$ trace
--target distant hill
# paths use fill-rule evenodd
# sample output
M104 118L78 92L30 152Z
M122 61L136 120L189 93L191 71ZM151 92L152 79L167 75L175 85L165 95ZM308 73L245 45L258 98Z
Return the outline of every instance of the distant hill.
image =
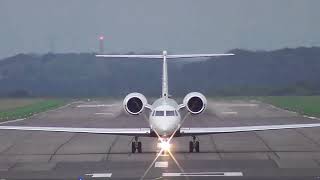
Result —
M161 61L140 60L128 59L108 60L94 57L94 54L87 53L77 54L49 54L42 55L20 54L0 61L0 96L7 96L119 96L123 96L128 93L136 91L152 96L160 96L161 84ZM177 60L169 62L169 91L174 96L182 96L191 91L199 91L209 95L305 95L320 94L320 47L306 48L302 47L293 49L282 49L274 51L250 51L237 49L230 51L237 55L229 57L220 57L213 60L194 62L181 62Z

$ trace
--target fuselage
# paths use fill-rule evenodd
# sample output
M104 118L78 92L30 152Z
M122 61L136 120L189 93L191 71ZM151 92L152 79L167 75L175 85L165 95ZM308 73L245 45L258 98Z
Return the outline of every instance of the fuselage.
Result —
M149 123L152 130L156 132L159 136L164 137L168 137L172 135L176 130L179 126L181 122L181 118L180 114L178 110L178 105L176 101L167 97L163 97L158 99L152 104L151 112L149 116Z
M167 59L183 58L198 57L207 57L216 56L215 54L187 55L174 55L168 56L167 52L163 51L162 55L158 55L150 56L147 55L143 56L136 56L134 55L130 56L124 55L126 56L107 56L110 57L132 57L155 58L163 58L162 79L162 91L161 98L157 99L152 105L148 104L145 96L137 92L128 94L125 98L123 104L125 109L129 114L136 115L142 113L145 107L151 110L149 117L149 123L151 130L151 136L155 136L155 134L162 137L168 137L173 134L178 136L180 132L178 128L180 128L181 124L181 117L179 111L180 108L186 107L189 112L193 114L198 114L202 112L205 108L206 104L206 99L201 93L195 92L190 93L186 95L183 101L183 104L178 105L176 101L170 98L169 99L168 82L168 74ZM175 130L177 133L176 135Z

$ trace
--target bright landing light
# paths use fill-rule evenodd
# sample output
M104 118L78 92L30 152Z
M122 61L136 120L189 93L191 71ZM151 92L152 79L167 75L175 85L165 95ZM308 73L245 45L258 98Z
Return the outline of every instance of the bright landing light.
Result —
M169 151L171 147L171 144L169 142L165 141L161 141L159 144L159 147L164 151Z

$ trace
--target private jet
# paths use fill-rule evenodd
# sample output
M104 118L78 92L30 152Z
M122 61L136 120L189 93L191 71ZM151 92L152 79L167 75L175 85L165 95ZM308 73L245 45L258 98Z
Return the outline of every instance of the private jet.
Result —
M149 128L85 128L63 127L42 127L20 126L0 126L0 130L12 130L35 131L61 132L80 133L106 134L113 135L121 135L132 136L133 138L131 146L132 153L142 153L142 144L139 140L139 137L152 137L158 138L160 148L165 151L169 150L171 145L170 142L173 137L191 136L191 140L189 143L189 152L200 152L200 144L197 136L202 135L225 133L245 132L269 130L274 130L300 128L305 128L320 127L320 123L306 124L271 125L251 126L225 127L183 127L183 123L186 118L181 118L181 110L184 109L188 112L187 114L197 115L205 111L207 104L206 96L198 92L191 92L184 97L182 104L179 104L169 96L168 87L168 75L167 60L182 58L204 58L226 56L231 56L235 54L189 54L171 55L166 52L168 51L164 51L159 55L96 55L96 57L108 59L121 58L150 59L161 60L163 61L162 74L162 92L161 97L151 104L149 104L146 98L143 94L137 92L128 94L124 99L123 104L123 108L128 114L135 115L139 115L146 111L146 109L149 110L149 115L148 120ZM210 58L213 60L216 58Z

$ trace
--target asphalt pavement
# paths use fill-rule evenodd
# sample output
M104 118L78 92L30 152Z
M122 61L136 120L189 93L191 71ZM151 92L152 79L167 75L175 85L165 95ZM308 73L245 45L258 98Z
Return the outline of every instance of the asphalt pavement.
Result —
M320 179L320 128L308 128L304 129L276 130L207 135L198 137L200 141L200 153L189 153L187 148L191 137L177 137L172 140L172 155L162 155L156 159L157 153L157 139L144 137L140 138L143 148L143 154L131 154L131 143L132 137L95 134L40 132L27 132L7 130L0 130L0 179L136 179L211 179L215 178L224 179ZM1 124L0 125L85 127L110 128L132 128L149 127L144 115L136 116L130 116L123 112L120 101L89 101L74 103L59 109L41 113L29 119ZM207 109L203 114L195 116L189 116L184 123L183 127L210 127L279 124L304 123L319 123L319 119L309 118L256 101L232 100L221 100L217 101L209 100ZM105 104L100 107L83 107L83 105L93 105L95 104Z

